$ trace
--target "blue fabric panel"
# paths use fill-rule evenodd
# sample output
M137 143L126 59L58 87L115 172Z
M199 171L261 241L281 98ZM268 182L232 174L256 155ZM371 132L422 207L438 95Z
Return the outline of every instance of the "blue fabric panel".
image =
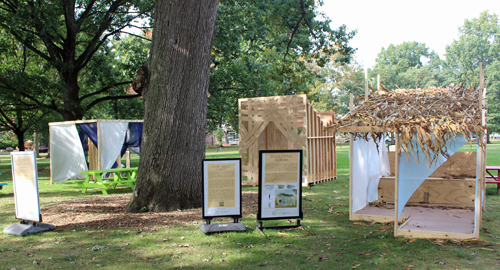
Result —
M98 146L97 135L97 123L84 123L80 124L77 124L77 125L90 139L96 147Z
M121 150L121 156L123 156L127 148L136 153L140 155L141 144L143 129L143 123L131 122L128 128L127 133L124 144Z
M81 142L84 152L87 152L88 150L88 141L87 139L88 137L85 132L84 132L80 130L79 133L80 142Z
M405 153L401 153L401 156L399 160L399 169L398 194L398 220L404 207L412 195L425 180L442 164L448 159L442 156L439 156L437 161L435 161L429 168L426 162L424 154L422 150L415 140L411 140L414 147L415 154L420 162L418 162L410 152L410 158L409 161ZM465 144L466 140L461 134L458 134L454 141L448 141L446 144L448 156L451 156L460 148Z

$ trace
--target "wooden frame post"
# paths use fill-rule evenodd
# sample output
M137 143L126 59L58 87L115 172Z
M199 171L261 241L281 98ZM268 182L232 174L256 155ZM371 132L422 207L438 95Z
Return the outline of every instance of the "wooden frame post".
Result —
M368 70L369 69L365 68L365 101L369 100L368 99L368 94L369 96L368 89Z
M400 150L400 138L398 133L395 133L395 171L394 192L394 236L397 237L398 235L399 218L398 217L398 202L399 174L399 160L401 155Z
M380 91L381 89L381 78L380 74L377 74L377 90Z
M353 142L353 138L352 133L349 133L349 199L349 218L351 221L353 215L352 210L353 198L352 193L353 187L352 166L353 150L352 146ZM354 96L351 92L350 97L350 104L349 106L351 112L354 107Z
M476 237L479 239L482 222L482 212L485 208L485 152L480 144L479 146L478 153L478 162L477 166L479 167L477 176L478 180L476 186L476 197L475 208L477 209L475 218L477 222L476 227ZM484 73L483 64L481 61L479 64L480 81L479 92L479 103L478 105L481 116L481 125L485 126L485 116L483 112L484 108L483 105L484 99L483 95L484 85ZM478 138L478 141L485 143L485 134Z

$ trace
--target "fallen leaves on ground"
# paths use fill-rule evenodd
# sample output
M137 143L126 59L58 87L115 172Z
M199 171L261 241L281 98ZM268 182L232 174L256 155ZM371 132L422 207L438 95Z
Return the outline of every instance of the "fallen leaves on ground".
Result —
M143 213L126 213L125 208L130 199L133 194L124 194L120 195L97 195L89 198L69 200L52 204L42 209L43 217L45 223L56 225L58 231L68 231L75 228L96 229L110 229L117 228L136 229L141 227L145 230L155 230L161 227L178 223L185 225L199 224L202 217L202 212L201 208L187 210L158 213L149 212ZM257 212L258 202L258 196L256 192L242 192L242 207L243 215L250 215Z

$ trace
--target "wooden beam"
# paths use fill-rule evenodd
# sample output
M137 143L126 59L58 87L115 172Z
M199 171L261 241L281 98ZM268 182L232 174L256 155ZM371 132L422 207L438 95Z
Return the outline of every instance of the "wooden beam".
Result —
M392 130L386 128L374 126L352 126L348 127L345 127L335 130L336 133L348 132L352 132L354 133L358 132L363 133L384 132L392 132Z
M407 238L415 238L438 239L450 239L457 240L478 239L475 234L473 234L455 233L442 232L428 231L412 230L404 229L397 229L394 233L398 235Z
M380 91L381 89L381 78L380 74L377 74L377 90Z
M79 124L88 123L107 122L123 123L136 122L143 122L143 120L135 120L117 119L93 119L89 120L79 120L69 121L55 122L51 122L50 121L49 126L53 126L69 124Z
M369 100L368 99L368 94L369 96L368 89L368 70L369 69L365 68L365 101Z
M352 150L353 135L349 133L349 156L351 157L349 160L349 210L349 218L351 221L353 217L352 208L353 200L353 196L352 192L353 188L352 165L352 160L353 148ZM350 102L349 106L351 112L352 111L354 107L354 96L351 92L350 97Z
M394 202L395 208L394 215L394 236L397 237L398 235L398 227L399 223L398 214L398 194L399 174L399 165L400 153L398 153L400 148L400 141L399 134L395 134L395 141L396 149L395 154L396 152L395 165L395 174L394 195Z
M478 177L477 175L478 182L476 186L476 190L475 221L475 234L477 238L479 238L481 229L482 217L482 212L484 205L483 201L485 184L485 176L484 178L485 171L485 167L483 147L479 146L478 153ZM483 64L481 61L479 64L480 81L479 92L479 110L481 114L481 124L484 125L483 102L484 78L484 73ZM484 142L484 135L477 139L482 141L480 142Z

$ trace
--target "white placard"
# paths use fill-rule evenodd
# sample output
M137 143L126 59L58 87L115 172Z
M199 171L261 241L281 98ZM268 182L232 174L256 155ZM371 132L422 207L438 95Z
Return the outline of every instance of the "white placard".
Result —
M36 153L33 151L26 151L24 152L11 152L13 184L14 188L15 206L16 218L26 220L37 222L41 222L40 207L39 199L38 180L36 157Z
M235 217L241 217L241 159L207 159L203 161L203 218L222 217L226 216Z
M293 150L273 151L270 150L266 151L260 151L259 188L259 207L258 220L269 219L302 218L301 203L302 154L302 150Z

